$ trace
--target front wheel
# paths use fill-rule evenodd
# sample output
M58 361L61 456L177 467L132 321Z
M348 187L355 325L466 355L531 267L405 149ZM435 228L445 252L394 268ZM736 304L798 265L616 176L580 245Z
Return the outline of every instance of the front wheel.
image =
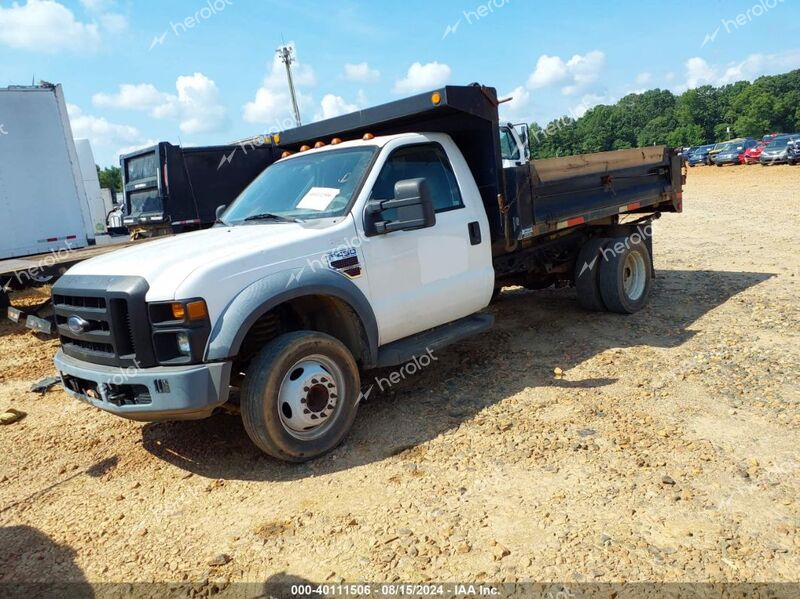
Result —
M300 331L283 335L268 343L255 357L247 370L241 396L241 409L244 426L251 440L264 452L279 459L292 462L301 462L315 458L333 449L342 441L352 425L356 415L360 386L360 377L355 359L345 345L337 339L326 334L313 331Z

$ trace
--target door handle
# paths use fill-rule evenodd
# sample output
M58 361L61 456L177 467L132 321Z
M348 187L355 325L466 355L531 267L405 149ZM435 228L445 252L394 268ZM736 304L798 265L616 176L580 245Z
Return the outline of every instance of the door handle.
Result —
M468 228L470 240L471 245L479 245L482 240L480 225L478 221L473 221L468 224Z

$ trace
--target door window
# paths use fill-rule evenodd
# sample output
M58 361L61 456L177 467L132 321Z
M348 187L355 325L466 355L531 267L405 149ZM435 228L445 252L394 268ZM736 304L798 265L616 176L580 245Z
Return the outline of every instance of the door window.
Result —
M506 127L502 127L500 130L500 138L501 156L503 160L509 160L516 161L520 159L519 152L519 148L510 129Z
M454 174L448 159L442 147L437 144L427 144L403 147L393 152L383 167L373 187L372 199L386 200L394 198L394 189L397 182L410 179L425 178L431 192L436 213L460 208L464 206L460 191ZM396 210L388 210L383 213L386 220L393 220Z

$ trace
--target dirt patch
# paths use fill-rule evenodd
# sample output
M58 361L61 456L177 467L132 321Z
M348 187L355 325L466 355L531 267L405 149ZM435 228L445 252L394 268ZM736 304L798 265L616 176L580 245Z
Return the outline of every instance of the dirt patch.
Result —
M189 423L141 424L121 420L73 401L58 389L40 397L27 391L31 383L54 372L50 361L57 345L0 323L0 407L20 408L29 416L0 430L0 544L0 581L72 579L93 581L262 581L279 573L310 580L797 581L800 570L800 457L796 449L800 431L800 346L798 342L800 254L800 167L691 168L682 215L666 215L655 224L656 281L651 304L637 315L590 314L579 310L572 290L506 290L492 309L498 321L495 330L440 354L435 365L364 403L348 441L330 456L300 466L278 463L260 454L247 439L239 419L229 415Z

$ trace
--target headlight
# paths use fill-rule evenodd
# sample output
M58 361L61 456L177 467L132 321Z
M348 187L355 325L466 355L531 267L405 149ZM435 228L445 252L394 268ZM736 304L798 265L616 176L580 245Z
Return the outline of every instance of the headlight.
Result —
M177 333L177 343L179 351L184 354L189 355L191 354L191 346L188 333L184 332Z
M150 303L148 307L152 332L153 345L157 361L163 365L182 365L202 362L206 343L211 331L210 321L207 306L204 300L200 298L186 300Z

